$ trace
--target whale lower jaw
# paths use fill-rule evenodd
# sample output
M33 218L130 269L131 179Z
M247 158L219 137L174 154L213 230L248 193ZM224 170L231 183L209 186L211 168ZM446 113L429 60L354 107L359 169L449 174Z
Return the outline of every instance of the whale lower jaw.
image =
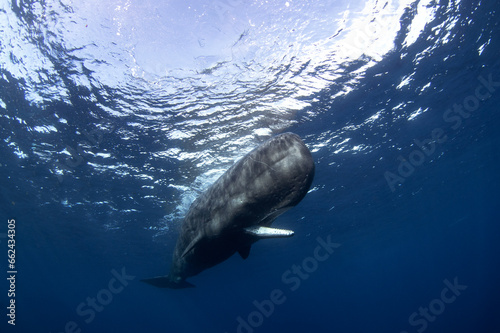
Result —
M156 277L147 279L142 279L141 282L144 282L152 285L159 288L165 288L178 289L191 288L195 287L194 285L184 280L177 281L173 281L169 276L158 276L160 277Z
M290 230L273 228L260 226L252 226L254 227L250 227L244 228L244 229L246 233L254 236L260 238L277 238L290 237L294 235L294 231Z

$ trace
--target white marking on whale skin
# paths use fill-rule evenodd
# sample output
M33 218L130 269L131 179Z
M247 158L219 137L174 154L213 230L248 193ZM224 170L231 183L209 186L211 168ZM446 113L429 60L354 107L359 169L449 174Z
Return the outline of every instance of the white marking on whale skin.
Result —
M278 172L275 169L266 163L255 159L250 156L249 155L249 159L250 159L258 163L264 164L265 165L272 170L276 172Z

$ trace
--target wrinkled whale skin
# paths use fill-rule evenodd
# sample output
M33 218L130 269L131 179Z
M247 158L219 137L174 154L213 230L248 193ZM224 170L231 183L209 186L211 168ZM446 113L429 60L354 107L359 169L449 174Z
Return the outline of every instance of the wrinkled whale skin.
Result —
M283 133L268 140L250 152L231 167L206 191L193 202L183 222L173 255L171 267L169 275L143 280L158 287L179 288L193 287L185 279L224 261L237 252L245 259L248 257L251 245L259 239L292 236L294 231L269 228L276 217L299 203L307 193L313 180L315 167L310 151L295 133Z

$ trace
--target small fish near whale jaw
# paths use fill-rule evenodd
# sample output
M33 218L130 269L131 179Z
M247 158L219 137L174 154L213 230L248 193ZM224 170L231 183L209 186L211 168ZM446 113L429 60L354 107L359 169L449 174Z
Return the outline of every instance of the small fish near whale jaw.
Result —
M283 133L268 140L253 150L227 170L211 187L194 201L184 219L174 252L169 275L141 280L159 288L185 288L194 286L185 279L222 262L238 252L244 260L248 257L251 245L259 239L270 238L289 237L293 235L293 231L270 227L273 221L284 212L298 204L307 193L313 180L315 168L312 155L298 135L291 133Z

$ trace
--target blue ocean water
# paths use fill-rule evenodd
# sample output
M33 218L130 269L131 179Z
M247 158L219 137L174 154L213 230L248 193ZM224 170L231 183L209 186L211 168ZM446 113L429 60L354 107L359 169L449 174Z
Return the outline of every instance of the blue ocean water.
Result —
M310 332L500 332L499 196L500 120L499 2L493 1L353 1L258 2L238 0L205 2L103 1L0 1L0 58L1 188L0 265L3 275L0 294L2 332ZM188 280L197 288L165 291L143 283L139 279L166 274L182 218L193 200L241 156L272 135L287 131L299 134L313 153L317 172L310 192L299 205L278 218L274 225L295 230L294 238L257 241L246 261L236 256ZM9 227L15 230L15 267L9 267ZM11 300L15 300L15 317L9 315Z

